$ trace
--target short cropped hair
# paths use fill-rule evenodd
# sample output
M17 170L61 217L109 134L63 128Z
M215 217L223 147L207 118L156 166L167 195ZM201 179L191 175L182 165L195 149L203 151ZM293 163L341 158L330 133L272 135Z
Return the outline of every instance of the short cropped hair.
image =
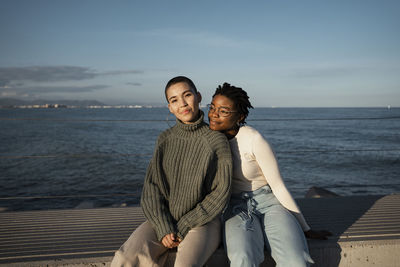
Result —
M194 92L195 93L197 93L198 92L196 87L192 80L184 76L177 76L169 80L165 87L165 96L168 103L167 92L168 88L173 85L178 83L183 82L187 84Z
M233 86L226 82L221 86L220 84L213 95L214 98L217 95L222 95L228 98L234 102L234 105L237 110L239 114L243 115L245 117L238 124L242 125L246 124L245 120L247 117L249 113L249 109L253 107L250 102L246 91L245 91L241 88Z

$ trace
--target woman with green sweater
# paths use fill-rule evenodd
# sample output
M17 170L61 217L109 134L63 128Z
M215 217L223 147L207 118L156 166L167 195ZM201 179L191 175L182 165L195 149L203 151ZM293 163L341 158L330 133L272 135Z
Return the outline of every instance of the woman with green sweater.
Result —
M165 92L170 112L176 116L176 125L160 134L157 141L153 156L148 167L144 183L141 201L141 206L147 220L135 230L129 238L116 253L110 266L163 266L167 258L169 249L177 247L175 266L202 266L212 254L220 243L220 226L219 216L226 205L230 194L230 181L232 173L232 160L228 140L222 133L210 130L208 126L204 121L204 114L199 108L201 97L194 84L188 77L179 76L170 80L165 87Z

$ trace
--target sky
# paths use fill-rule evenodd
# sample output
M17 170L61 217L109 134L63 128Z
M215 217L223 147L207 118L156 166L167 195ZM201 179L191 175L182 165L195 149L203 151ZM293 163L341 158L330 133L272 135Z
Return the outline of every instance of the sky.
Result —
M290 1L279 0L271 1L188 1L54 0L0 0L0 98L39 99L97 100L110 105L125 104L165 104L164 91L165 84L173 77L183 75L192 79L203 96L202 104L208 104L216 87L226 82L246 90L254 107L353 107L400 106L400 1L379 0L347 0L325 1L316 0Z

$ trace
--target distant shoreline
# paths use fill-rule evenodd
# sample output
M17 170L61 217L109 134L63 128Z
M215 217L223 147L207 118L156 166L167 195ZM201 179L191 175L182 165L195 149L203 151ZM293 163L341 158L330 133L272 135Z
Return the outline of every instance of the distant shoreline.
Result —
M0 105L0 109L129 109L152 108L169 108L165 105L114 105L76 105L54 104L42 104L40 105L37 104L33 105ZM357 107L288 107L284 106L280 107L274 106L271 107L267 106L260 106L254 108L273 109L385 109L389 110L394 109L399 109L400 107L394 106L387 107L385 106ZM205 109L207 107L203 106L201 108Z

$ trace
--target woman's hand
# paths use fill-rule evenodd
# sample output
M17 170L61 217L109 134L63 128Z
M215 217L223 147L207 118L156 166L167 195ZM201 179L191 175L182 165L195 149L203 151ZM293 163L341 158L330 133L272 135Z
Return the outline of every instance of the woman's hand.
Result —
M315 239L326 240L328 236L332 236L332 233L326 230L321 230L317 231L311 229L305 232L304 232L306 237L311 239Z
M164 236L161 242L166 248L170 248L170 249L178 246L181 241L181 240L175 233L171 233Z

